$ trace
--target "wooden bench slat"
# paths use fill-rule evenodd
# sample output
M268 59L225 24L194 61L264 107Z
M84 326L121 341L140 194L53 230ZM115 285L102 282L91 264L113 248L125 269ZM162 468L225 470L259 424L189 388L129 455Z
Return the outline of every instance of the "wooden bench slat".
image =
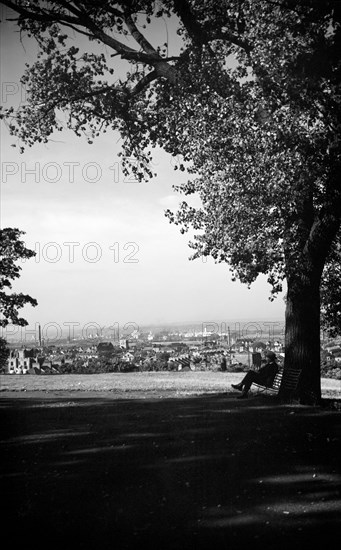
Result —
M274 393L278 393L282 380L284 372L284 367L280 367L276 375L273 383L270 387L255 383L252 383L257 387L262 389L262 391L268 391ZM285 389L292 390L296 389L301 371L299 370L290 370L285 372Z

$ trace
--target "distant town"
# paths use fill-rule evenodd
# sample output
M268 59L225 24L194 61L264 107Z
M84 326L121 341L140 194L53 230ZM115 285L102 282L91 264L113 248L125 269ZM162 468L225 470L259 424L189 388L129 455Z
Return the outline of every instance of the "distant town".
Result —
M104 372L128 372L174 370L227 370L242 371L252 367L260 367L263 351L270 350L276 353L278 362L282 364L284 357L284 344L283 327L278 323L268 323L262 335L255 323L248 323L247 329L249 333L255 332L254 336L243 336L246 332L245 325L236 324L232 327L224 327L215 323L207 323L201 327L191 328L185 327L151 328L147 330L134 328L121 333L97 333L70 335L53 340L46 339L40 325L29 341L9 342L10 353L2 373L7 374L69 374L73 373L92 374ZM321 338L321 359L323 375L341 379L341 338L335 339Z

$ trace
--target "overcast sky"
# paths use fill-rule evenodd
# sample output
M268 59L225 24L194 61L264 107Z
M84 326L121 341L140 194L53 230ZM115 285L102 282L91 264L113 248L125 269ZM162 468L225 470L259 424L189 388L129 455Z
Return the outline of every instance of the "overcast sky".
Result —
M17 227L26 232L25 239L28 246L36 250L36 258L24 263L21 277L14 289L30 294L38 300L37 308L25 307L23 314L31 325L50 323L77 322L81 324L96 322L102 325L132 321L140 325L147 323L227 321L231 319L282 319L284 314L283 295L273 302L268 301L270 290L265 277L260 277L250 289L238 282L232 282L228 266L200 260L189 261L188 235L181 235L177 227L169 223L163 214L166 208L174 209L181 198L172 190L172 185L181 183L185 178L184 174L173 170L172 158L161 151L155 152L154 163L157 176L151 182L140 184L124 177L119 162L120 140L117 134L104 134L92 145L68 132L58 133L56 140L46 145L37 145L20 155L3 123L1 129L1 227ZM1 27L1 77L2 103L5 107L26 100L19 81L25 63L32 61L36 47L27 39L20 43L18 33L12 25L6 24ZM156 33L166 42L166 29L162 22Z

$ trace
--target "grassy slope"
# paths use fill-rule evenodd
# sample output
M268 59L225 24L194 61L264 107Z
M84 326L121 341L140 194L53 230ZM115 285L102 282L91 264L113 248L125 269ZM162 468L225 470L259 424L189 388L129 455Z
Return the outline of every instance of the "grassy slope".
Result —
M143 392L174 392L174 395L185 394L200 394L214 392L221 393L231 391L231 383L236 383L240 381L243 373L204 372L155 372L133 373L118 373L87 375L52 375L48 376L16 375L0 375L0 391L112 391L116 393ZM322 379L322 393L329 396L331 392L334 398L341 394L341 380Z

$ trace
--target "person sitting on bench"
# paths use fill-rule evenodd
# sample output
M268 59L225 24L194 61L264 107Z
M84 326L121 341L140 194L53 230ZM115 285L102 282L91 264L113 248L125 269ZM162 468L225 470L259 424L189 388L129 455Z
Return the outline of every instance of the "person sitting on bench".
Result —
M263 386L271 387L278 371L278 365L276 361L276 356L274 352L268 351L264 354L267 360L264 366L257 371L252 370L248 371L242 381L238 384L232 384L232 387L242 392L238 399L247 398L252 383L256 383Z

